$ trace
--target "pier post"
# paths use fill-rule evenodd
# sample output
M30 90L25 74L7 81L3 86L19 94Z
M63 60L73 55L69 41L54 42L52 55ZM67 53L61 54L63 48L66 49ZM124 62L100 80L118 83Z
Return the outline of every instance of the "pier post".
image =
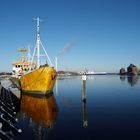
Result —
M86 75L82 75L82 101L86 101Z
M87 102L86 97L86 75L82 75L82 96L83 110L83 127L86 128L88 127L88 122L87 113L86 100Z
M55 82L56 88L56 97L58 94L58 79L56 77L56 84Z

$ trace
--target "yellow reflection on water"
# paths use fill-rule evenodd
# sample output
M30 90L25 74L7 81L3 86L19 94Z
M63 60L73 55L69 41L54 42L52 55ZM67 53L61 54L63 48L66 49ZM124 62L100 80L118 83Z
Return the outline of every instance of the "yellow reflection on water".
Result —
M44 126L48 128L52 128L54 125L54 124L56 121L58 113L58 109L55 98L54 99L54 95L52 95L48 98L39 98L31 96L26 95L22 95L21 102L21 109L26 115L32 119L36 124Z

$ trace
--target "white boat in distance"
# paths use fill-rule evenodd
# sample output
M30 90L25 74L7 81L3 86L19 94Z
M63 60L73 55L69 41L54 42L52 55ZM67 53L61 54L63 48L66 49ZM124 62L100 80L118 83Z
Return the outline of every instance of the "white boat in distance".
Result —
M96 72L90 71L92 72L89 71L84 74L89 75L106 75L108 73L104 72Z
M99 72L84 70L86 71L82 71L81 74L88 75L106 75L108 73L106 72Z

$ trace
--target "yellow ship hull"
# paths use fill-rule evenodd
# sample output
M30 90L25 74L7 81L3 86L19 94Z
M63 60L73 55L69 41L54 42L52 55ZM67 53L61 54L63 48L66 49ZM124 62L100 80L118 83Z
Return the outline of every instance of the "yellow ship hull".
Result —
M21 75L20 81L21 87L21 91L26 93L33 94L39 94L44 95L49 93L53 91L53 89L55 82L56 76L57 74L54 68L49 66L44 66L42 67L37 69L26 74L22 76Z

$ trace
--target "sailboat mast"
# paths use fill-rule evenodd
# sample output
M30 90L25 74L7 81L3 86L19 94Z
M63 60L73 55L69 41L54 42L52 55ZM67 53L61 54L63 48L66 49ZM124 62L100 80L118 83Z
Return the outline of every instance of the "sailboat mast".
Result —
M37 68L41 67L40 66L40 30L39 32L40 27L39 24L40 20L38 16L37 19L37 45L36 43L37 47Z

